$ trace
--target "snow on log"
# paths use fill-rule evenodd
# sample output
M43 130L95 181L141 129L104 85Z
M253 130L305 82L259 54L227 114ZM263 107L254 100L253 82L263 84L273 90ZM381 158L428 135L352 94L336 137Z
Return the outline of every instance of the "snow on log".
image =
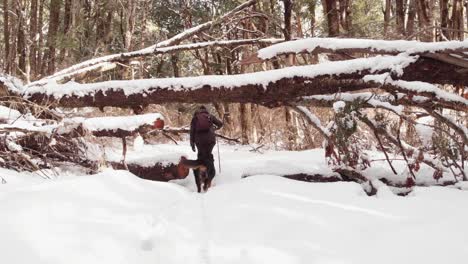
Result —
M293 106L291 107L304 116L307 122L316 129L317 129L324 138L330 141L331 133L326 127L322 126L320 119L310 111L307 107L301 106Z
M160 54L173 53L187 50L191 50L200 49L208 47L236 47L245 45L262 44L269 44L278 43L284 41L283 39L267 38L269 39L249 39L227 40L220 40L204 42L200 42L178 45L170 46L162 48L156 48L153 53L156 54Z
M104 67L111 62L116 62L128 60L133 58L151 55L159 48L167 47L181 42L201 32L209 29L213 26L225 21L229 18L246 8L247 8L256 4L257 0L249 0L216 19L191 28L172 37L171 38L140 50L117 54L108 55L101 57L88 60L62 70L52 75L31 83L27 87L31 87L39 85L44 85L51 81L57 81L63 79L71 79L76 74L82 74L85 72Z
M383 85L382 88L388 91L397 91L410 94L427 97L435 99L439 102L444 104L456 106L460 111L468 111L468 100L463 97L453 93L451 93L440 88L435 85L428 83L419 81L415 81L393 80L391 76L387 73L377 75L368 75L363 78L366 81L371 82L375 82ZM389 85L391 86L384 86Z
M355 102L359 101L363 103L363 107L382 108L389 110L395 113L400 115L404 109L403 105L407 105L402 101L398 101L399 105L394 105L389 102L395 101L395 97L387 93L385 94L376 94L369 92L364 92L360 93L342 93L330 95L317 95L309 96L302 98L302 102L313 106L332 107L334 102L338 101L351 102ZM410 105L415 105L412 101Z
M141 131L144 126L153 126L153 123L158 119L163 120L163 116L158 113L150 113L150 114L126 116L113 116L89 118L76 117L74 118L64 120L64 123L71 123L80 125L86 130L91 132L94 136L99 137L124 137L134 135Z
M274 106L303 96L341 92L354 91L367 88L371 88L376 85L361 80L365 75L392 72L396 75L402 74L405 67L416 61L418 57L406 56L379 56L370 58L365 58L343 61L328 62L317 65L297 66L274 70L236 75L217 75L179 78L148 79L124 81L112 81L88 84L81 84L70 82L63 85L51 84L41 87L30 87L25 94L26 98L35 102L55 102L58 106L67 107L80 107L89 106L102 107L106 106L129 107L133 106L172 102L203 103L216 101L229 102L257 103L269 106Z
M127 151L126 156L125 163L129 171L142 178L150 180L161 181L167 181L188 176L183 174L177 168L181 157L184 156L188 157L189 152L180 151L174 148L170 145L144 145L140 146L135 146L131 149ZM124 169L125 167L122 161L122 153L120 149L106 148L106 161L115 169Z
M332 53L342 51L357 53L369 53L392 54L404 53L411 54L434 53L438 52L455 53L468 51L468 41L427 42L401 40L383 40L361 39L322 38L308 38L285 42L273 45L262 49L258 51L258 57L265 60L281 55L289 54L308 53Z

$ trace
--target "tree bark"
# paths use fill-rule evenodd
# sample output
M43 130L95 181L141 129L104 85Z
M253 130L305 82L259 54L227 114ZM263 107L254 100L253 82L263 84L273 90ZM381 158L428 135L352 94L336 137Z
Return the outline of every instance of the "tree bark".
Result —
M417 14L418 18L419 28L421 31L420 36L420 40L426 42L432 42L434 38L434 29L432 28L433 24L433 4L434 4L433 0L417 0Z
M245 145L248 144L249 144L249 139L248 134L249 128L248 123L249 125L248 118L248 114L247 105L243 103L242 102L239 106L240 117L241 131L241 143Z
M22 75L26 73L26 35L25 37L26 32L25 27L26 27L26 23L24 15L24 11L25 13L23 2L19 2L16 7L17 25L17 45L18 63L18 67L19 75Z
M65 0L64 10L63 25L63 36L66 38L70 37L68 35L71 26L72 20L72 15L71 11L72 5L72 0ZM62 62L66 56L66 48L64 47L60 50L59 61Z
M328 36L331 37L335 37L339 35L339 11L337 7L337 0L325 0L323 1L325 16L327 17L328 29Z
M5 45L4 64L4 70L6 74L10 73L9 59L10 45L10 38L9 17L9 11L8 13L9 7L8 0L3 0L3 11L4 9L3 15L3 19L4 41Z
M352 0L339 0L340 22L342 26L342 28L346 31L346 35L349 37L353 36L352 29Z
M41 75L42 71L43 64L42 63L42 58L43 40L44 38L42 29L43 25L43 19L44 1L39 1L38 18L38 27L37 25L39 36L37 44L37 55L35 71L35 75Z
M387 36L388 32L391 15L391 0L387 0L385 1L384 18L384 36Z
M408 0L408 16L406 26L406 36L411 36L414 34L414 30L416 13L416 1L418 0Z
M400 36L404 36L405 34L405 15L404 0L396 0L396 22L397 32L399 35Z
M448 6L449 0L441 0L439 1L440 9L440 23L441 29L440 31L443 36L440 36L439 40L443 41L445 38L450 39L450 33L447 29L449 20L449 8Z
M290 0L282 0L284 5L284 36L286 41L291 40L292 38L291 26L292 8L292 1Z
M311 37L313 37L315 36L316 18L315 12L316 10L316 6L317 0L309 0L308 3L308 9L311 17L310 18L310 31Z
M38 4L37 0L31 0L30 22L30 28L29 37L31 45L30 46L29 56L29 60L31 72L31 78L34 79L36 72L37 40L38 28L37 24L38 20L37 13L38 15Z
M44 56L42 64L47 64L47 70L45 66L43 68L43 73L52 74L55 72L56 53L57 37L58 30L60 22L60 11L62 0L51 0L50 7L50 12L49 29L47 39L47 45L48 49Z

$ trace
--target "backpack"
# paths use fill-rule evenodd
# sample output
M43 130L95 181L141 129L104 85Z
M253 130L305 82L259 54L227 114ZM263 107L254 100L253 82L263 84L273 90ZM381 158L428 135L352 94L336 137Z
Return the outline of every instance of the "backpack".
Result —
M210 114L206 112L199 112L201 113L197 113L196 118L195 130L198 132L206 132L210 130L213 124L210 117Z

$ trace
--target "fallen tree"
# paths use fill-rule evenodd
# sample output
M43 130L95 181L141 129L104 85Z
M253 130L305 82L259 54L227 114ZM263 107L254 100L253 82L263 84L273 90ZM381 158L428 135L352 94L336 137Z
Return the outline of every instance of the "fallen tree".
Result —
M324 63L319 65L299 66L276 70L228 76L210 76L124 81L113 81L89 84L82 84L70 83L63 85L49 85L42 87L31 87L25 93L25 97L34 102L47 102L62 107L81 107L90 106L102 108L106 106L127 107L174 102L194 103L223 102L258 103L267 106L277 106L303 96L356 91L369 88L381 88L375 79L363 79L366 75L387 73L398 81L387 83L382 87L394 92L401 91L424 95L426 91L407 91L400 85L406 76L413 76L415 70L425 71L423 67L416 66L422 61L416 57L406 56L386 56ZM450 72L451 77L425 73L422 81L434 83L446 83L445 79L460 80L461 84L465 84L468 80L455 72ZM454 104L461 111L467 110L464 99ZM412 64L414 71L410 73L406 71ZM445 97L437 101L442 104ZM403 79L396 79L399 74Z
M467 179L464 171L467 139L466 121L453 120L444 111L463 116L468 110L468 100L464 97L462 88L468 85L468 74L465 63L466 57L466 43L460 42L422 44L402 41L392 46L394 42L371 41L365 45L356 40L326 40L327 46L312 46L312 53L322 53L345 52L388 55L321 63L314 65L288 67L274 70L234 75L224 75L106 82L83 84L71 82L64 84L49 80L43 85L31 85L24 89L8 85L6 91L33 103L56 107L72 108L79 107L138 107L154 104L177 102L184 103L207 103L211 102L254 103L270 107L289 106L301 114L308 124L316 128L326 141L325 150L330 167L344 179L355 181L367 186L369 193L375 192L374 179L365 176L361 173L371 165L361 144L362 138L359 134L358 127L365 127L373 136L378 149L385 154L385 159L394 174L405 174L406 179L405 186L409 188L415 185L415 176L422 164L432 169L436 180L451 172L454 182ZM420 125L412 115L432 116L439 123L426 126L440 134L441 142L430 149L416 144L409 144L402 139L401 132L403 126ZM85 129L97 137L108 136L123 138L137 134L164 133L188 133L187 129L151 130L151 123L144 122L134 126L102 127L98 129ZM166 169L166 165L142 166L138 164L113 161L116 168L122 166L144 177L162 180L170 178L168 173L174 169L175 162ZM208 46L239 45L258 40L240 40L186 44L156 48L153 52L174 52ZM307 106L333 107L335 115L329 124L322 125L319 118L313 115ZM293 41L271 46L277 49L269 59L304 52L300 46L299 52L277 48L295 45ZM405 172L398 172L392 164L390 153L401 156L408 168ZM396 126L390 128L388 120L379 113L367 114L364 109L374 108L390 113L396 122ZM290 175L292 179L318 180L314 175ZM456 85L453 89L447 85ZM128 120L133 117L122 117Z

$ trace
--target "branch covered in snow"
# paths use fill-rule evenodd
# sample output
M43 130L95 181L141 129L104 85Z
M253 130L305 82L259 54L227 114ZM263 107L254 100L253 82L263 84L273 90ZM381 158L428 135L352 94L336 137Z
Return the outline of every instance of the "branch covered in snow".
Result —
M435 42L425 42L401 40L383 40L361 39L320 38L308 38L305 39L290 41L277 44L259 50L258 57L265 60L281 55L304 53L332 53L339 52L362 53L389 54L394 54L403 53L412 54L435 53L440 52L451 53L468 52L468 43L461 41Z
M432 84L424 82L419 81L415 81L393 80L389 74L385 73L380 75L369 75L362 78L366 81L370 82L374 82L382 84L382 88L390 92L398 91L412 95L428 97L433 99L443 104L456 106L460 111L468 111L468 100L456 94L448 92ZM418 100L413 98L414 101Z

